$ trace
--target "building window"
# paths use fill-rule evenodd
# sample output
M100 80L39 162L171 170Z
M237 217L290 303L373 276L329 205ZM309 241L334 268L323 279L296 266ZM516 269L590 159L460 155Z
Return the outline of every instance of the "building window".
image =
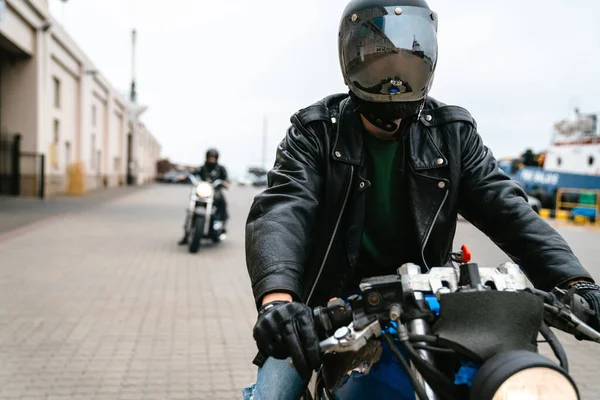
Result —
M557 162L558 166L561 166L562 164L562 158L558 157Z
M101 171L101 165L100 167L102 157L101 152L102 151L98 150L96 152L96 165L97 173L99 174Z
M120 163L121 165L120 158L118 157L114 157L114 170L115 172L119 172L120 170Z
M93 105L92 108L92 126L95 127L96 127L97 115L97 110L95 105Z
M589 156L588 160L588 164L589 166L593 166L595 161L595 160L594 156Z
M51 146L50 162L54 169L58 169L59 165L58 158L58 148L60 136L60 121L56 118L53 123L53 140Z
M54 105L56 108L60 108L61 104L60 99L60 81L57 77L53 77L53 87L54 101Z
M95 170L96 166L96 136L97 135L93 134L91 136L91 157L90 155L91 170Z
M65 141L65 164L68 168L71 163L71 143L67 141L66 143Z

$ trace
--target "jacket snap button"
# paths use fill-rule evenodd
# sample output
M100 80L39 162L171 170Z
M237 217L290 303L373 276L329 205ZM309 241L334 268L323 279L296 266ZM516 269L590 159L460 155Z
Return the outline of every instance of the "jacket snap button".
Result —
M446 187L446 183L441 181L438 183L438 187L441 189L444 189Z
M360 182L359 188L360 187L362 190L365 186L365 182Z
M341 153L338 151L337 151L334 153L337 158L340 158L341 157Z
M444 160L442 158L438 158L436 161L437 166L438 165L440 165L444 164Z
M430 115L426 115L425 118L425 120L429 122L430 121L432 120L432 116Z
M337 121L338 120L334 117L333 118L332 116L331 121L334 125Z

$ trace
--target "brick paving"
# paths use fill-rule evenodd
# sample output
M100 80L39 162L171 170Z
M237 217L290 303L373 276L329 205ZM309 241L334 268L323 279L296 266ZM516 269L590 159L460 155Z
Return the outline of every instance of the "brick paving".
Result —
M245 268L243 248L243 224L247 207L232 208L231 238L217 247L209 245L194 256L175 244L180 237L188 188L158 186L69 216L62 215L60 219L0 243L0 399L232 399L241 397L238 392L256 376L250 364L254 349L250 333L255 315ZM252 195L240 196L248 202Z
M0 237L5 233L21 228L41 220L46 219L69 212L70 213L77 212L103 203L112 199L120 197L143 190L149 186L135 187L124 186L107 189L101 189L85 193L83 196L74 196L60 195L48 197L42 200L32 197L16 197L0 195Z
M209 245L193 256L175 244L180 237L189 188L180 186L156 186L70 214L63 214L48 223L35 225L0 241L0 399L161 399L240 399L240 389L254 380L255 369L250 362L256 351L251 334L255 314L244 259L243 229L247 210L256 190L235 187L230 194L232 220L229 240L216 246ZM586 400L599 398L600 346L565 339L573 374ZM477 261L483 264L506 261L506 257L468 224L460 223L458 243L468 242ZM585 231L567 230L565 234L584 263L600 278L594 257L599 235Z

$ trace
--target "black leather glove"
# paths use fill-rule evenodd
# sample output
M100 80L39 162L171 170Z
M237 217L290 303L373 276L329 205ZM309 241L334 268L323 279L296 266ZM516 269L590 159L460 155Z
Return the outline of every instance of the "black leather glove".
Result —
M578 315L577 311L578 307L571 305L571 307L576 315L598 332L600 329L600 286L589 282L577 282L570 287L569 292L574 293L580 296L585 300L586 300L590 308L595 312L592 316L590 310L587 310L586 315Z
M318 369L321 363L321 355L318 338L313 319L312 310L307 306L298 302L275 301L262 306L259 311L258 318L253 331L253 336L256 341L258 348L264 355L279 359L292 358L295 368L301 377L307 380L311 377L312 371Z

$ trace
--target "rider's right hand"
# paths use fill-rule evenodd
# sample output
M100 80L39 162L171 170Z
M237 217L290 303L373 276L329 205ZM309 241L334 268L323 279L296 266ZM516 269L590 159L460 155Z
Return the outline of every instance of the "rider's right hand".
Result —
M301 303L282 301L274 301L264 305L260 308L258 318L253 331L253 336L256 341L258 348L264 355L279 359L284 359L291 357L295 367L300 376L306 380L310 379L313 370L317 369L321 363L321 354L319 346L319 341L315 327L311 308Z
M588 282L577 282L571 286L569 291L567 293L567 297L569 300L569 305L575 314L581 319L597 331L600 331L600 286L596 284ZM584 305L580 305L582 298L587 303ZM580 296L578 300L573 294Z

